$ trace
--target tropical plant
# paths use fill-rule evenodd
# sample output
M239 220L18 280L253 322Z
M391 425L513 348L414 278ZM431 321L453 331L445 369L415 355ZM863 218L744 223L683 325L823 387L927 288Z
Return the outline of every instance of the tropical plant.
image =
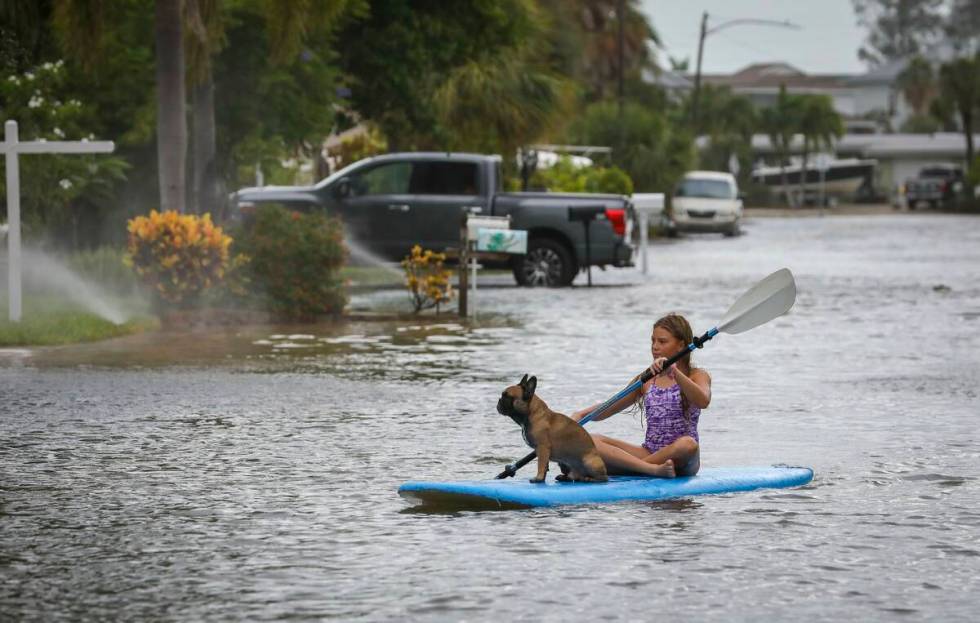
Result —
M231 264L229 248L233 240L210 221L210 215L184 215L172 210L163 212L152 210L148 216L140 216L130 220L127 228L129 235L125 262L131 266L154 294L158 308L191 307L199 303L203 294L223 281Z
M267 204L258 208L253 222L243 227L236 237L242 251L251 259L245 271L253 289L266 309L282 317L299 320L314 320L319 316L340 314L347 302L345 284L340 272L348 257L341 221L318 212L306 214Z
M533 122L548 103L555 103L553 75L547 54L541 54L529 42L545 39L543 17L534 0L474 0L466 3L414 2L407 0L371 0L369 15L350 19L341 30L337 46L340 64L351 90L351 105L362 117L378 125L393 150L420 149L441 149L467 141L476 114L465 115L465 106L479 105L478 113L491 113L493 122L480 129L475 142L485 145L502 129L509 144L528 127L527 115ZM502 96L500 111L491 110L494 96ZM536 109L531 115L520 106L526 102ZM480 86L493 86L490 95L479 92ZM432 96L438 92L440 105L432 106Z
M573 17L570 21L576 31L575 35L578 40L579 72L572 75L585 85L587 101L592 102L616 96L618 79L621 74L624 80L638 79L643 71L657 71L656 57L651 53L651 48L661 46L659 36L644 13L638 0L555 0L543 3L552 14L562 11L569 11ZM622 29L622 60L620 56L620 29Z
M935 74L931 63L919 55L911 59L905 69L897 76L896 83L912 109L915 115L923 115L928 111L930 103L936 96L938 91Z
M619 106L610 100L590 105L579 118L574 121L569 130L569 140L578 144L611 146L611 163L623 170L631 179L637 192L658 191L663 192L672 187L683 174L692 167L696 159L693 140L680 124L671 124L663 112L632 102L626 102L620 115Z
M732 94L730 88L704 84L699 97L699 121L702 135L707 136L707 144L701 154L701 167L713 170L729 170L734 157L738 164L738 177L741 185L745 185L749 180L752 157L752 136L759 129L760 123L759 114L749 98ZM688 100L686 108L692 104ZM686 111L685 118L690 118Z
M438 314L440 305L450 301L454 294L451 283L451 271L444 268L445 254L422 249L420 245L415 245L411 250L410 254L403 259L401 264L405 273L405 283L409 293L415 314L425 309L435 308Z
M448 78L436 92L435 99L439 121L447 129L446 148L457 150L491 152L514 154L521 145L532 142L565 117L565 112L570 108L573 94L570 82L534 66L530 60L531 50L512 49L493 56L489 56L472 61L452 71Z
M786 90L785 86L781 86L775 105L761 110L761 124L769 139L778 160L781 171L781 184L784 189L787 204L792 205L785 167L789 162L794 137L799 127L799 100L789 95Z
M27 231L36 234L71 234L82 219L99 214L101 204L111 196L125 179L129 167L125 160L115 155L72 155L40 154L20 158L21 176L22 221ZM94 123L93 108L73 96L64 62L44 63L24 73L11 75L0 81L0 120L13 119L17 121L20 140L76 140L95 139L89 129ZM0 180L0 193L6 193L5 178Z
M825 149L829 151L833 149L834 141L844 134L843 120L833 107L833 103L830 97L825 95L806 94L796 96L798 100L798 131L803 139L800 184L800 194L801 202L805 197L805 187L809 155L815 150Z
M950 107L943 111L945 116L957 116L966 144L965 163L973 163L975 150L973 139L974 123L980 110L980 55L970 58L960 58L943 64L939 71L939 101L945 102Z
M633 191L633 184L628 174L618 167L586 166L576 166L570 158L566 156L560 158L556 164L548 168L536 170L532 178L532 186L545 189L554 192L571 192L608 193L630 195Z

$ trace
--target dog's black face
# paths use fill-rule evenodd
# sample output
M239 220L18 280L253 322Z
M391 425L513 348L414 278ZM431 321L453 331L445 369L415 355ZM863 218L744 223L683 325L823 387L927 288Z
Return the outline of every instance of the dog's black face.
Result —
M536 387L536 377L529 377L525 374L519 384L506 388L498 401L497 408L498 412L509 417L523 427L527 425L530 409L529 405Z

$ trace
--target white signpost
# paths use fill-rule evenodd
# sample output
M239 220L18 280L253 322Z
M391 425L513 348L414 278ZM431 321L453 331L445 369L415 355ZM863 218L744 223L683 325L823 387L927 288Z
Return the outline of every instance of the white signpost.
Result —
M44 153L61 154L94 153L109 153L114 151L114 143L110 141L47 141L43 140L24 142L19 141L18 126L15 121L9 120L5 122L5 136L0 148L6 158L6 171L8 230L7 238L8 254L8 271L9 317L11 322L20 322L22 313L21 288L21 261L19 164L18 159L19 154L40 154Z

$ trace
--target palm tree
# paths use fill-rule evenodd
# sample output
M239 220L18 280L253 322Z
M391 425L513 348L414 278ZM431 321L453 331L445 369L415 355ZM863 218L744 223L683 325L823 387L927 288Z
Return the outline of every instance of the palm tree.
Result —
M748 164L751 154L751 138L758 129L760 124L759 114L749 98L733 94L729 88L706 85L700 95L699 106L701 111L702 131L711 140L704 158L708 165L720 169L727 168L733 155L739 160L739 177L743 179L750 173ZM688 99L687 106L692 104Z
M220 0L186 0L185 17L187 32L184 43L187 54L187 71L191 88L191 191L189 195L191 211L198 213L212 212L216 209L217 200L222 194L216 172L215 160L216 150L216 137L214 103L214 85L211 59L220 49L223 37L220 15Z
M935 75L931 64L921 56L916 56L911 59L906 67L897 77L896 83L916 115L921 115L925 114L931 102L937 94L937 87Z
M784 85L782 85L775 105L762 110L761 115L762 126L769 137L772 146L776 153L781 170L781 184L783 188L787 205L792 205L785 165L789 159L792 147L792 142L799 125L799 102L797 98L788 94Z
M449 148L479 151L498 151L505 154L514 154L518 147L534 141L555 125L568 109L573 95L571 83L553 75L529 61L531 55L525 50L511 49L491 57L473 61L453 71L435 95L439 119L451 134Z
M808 159L811 149L832 148L835 139L843 135L844 131L843 123L840 116L833 107L831 97L824 95L800 95L798 102L798 129L803 138L802 162L800 182L800 197L802 201L805 197L805 188Z
M939 99L951 103L951 113L959 116L960 125L966 140L966 167L972 166L974 161L974 149L973 136L975 116L980 108L980 55L970 58L961 58L942 65L939 72Z
M157 147L161 208L185 212L187 140L185 72L183 38L183 18L181 12L182 0L155 0L155 29L157 108Z
M615 84L620 71L619 48L619 11L622 7L623 60L623 72L624 76L637 75L645 68L656 68L655 61L649 51L649 44L661 45L659 36L638 6L638 0L577 0L570 4L570 10L577 11L580 26L585 34L582 52L585 80L596 99L601 99L608 94L609 86Z

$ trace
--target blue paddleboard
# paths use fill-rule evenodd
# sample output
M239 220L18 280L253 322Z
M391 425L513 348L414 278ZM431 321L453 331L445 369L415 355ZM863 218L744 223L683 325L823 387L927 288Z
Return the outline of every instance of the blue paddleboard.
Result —
M550 478L544 483L534 484L521 477L499 480L459 481L432 482L420 481L405 482L398 491L401 496L426 504L470 504L487 507L502 506L531 507L663 500L697 495L729 493L764 488L782 488L804 485L812 480L813 471L805 467L771 466L759 467L704 468L696 476L668 479L637 476L614 476L606 483L559 483Z

